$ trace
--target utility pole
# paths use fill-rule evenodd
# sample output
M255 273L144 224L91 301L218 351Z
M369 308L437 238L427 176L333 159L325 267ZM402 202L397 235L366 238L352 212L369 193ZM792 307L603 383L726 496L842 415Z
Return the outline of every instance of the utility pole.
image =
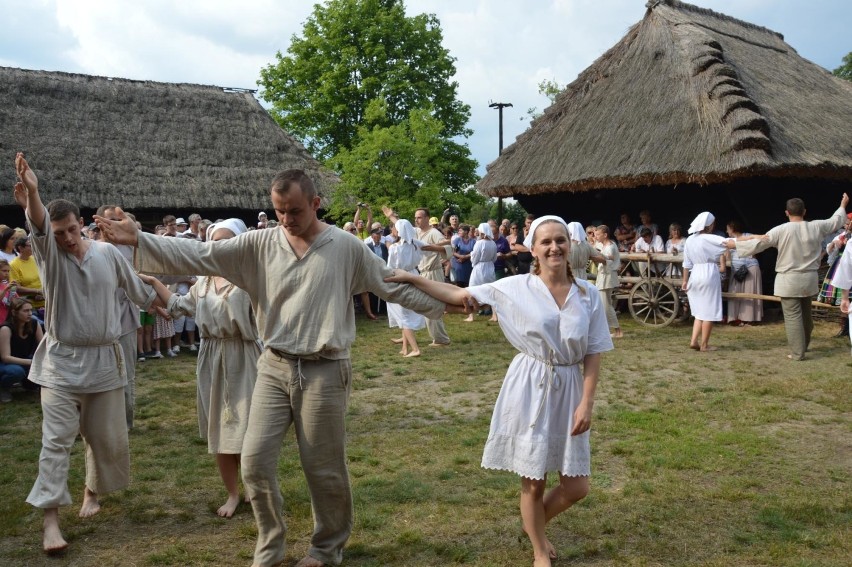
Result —
M489 108L497 108L499 115L499 144L498 157L502 154L503 144L503 108L508 107L513 107L512 103L493 102L489 103ZM497 218L498 225L502 222L503 214L503 206L502 197L498 197L498 220Z

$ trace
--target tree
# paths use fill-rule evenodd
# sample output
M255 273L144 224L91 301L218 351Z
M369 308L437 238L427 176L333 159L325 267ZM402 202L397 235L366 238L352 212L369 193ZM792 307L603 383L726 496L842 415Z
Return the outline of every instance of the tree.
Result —
M428 13L407 18L402 0L329 0L324 4L316 4L312 14L304 25L302 37L293 36L286 55L276 54L277 61L261 70L262 98L273 105L271 113L283 128L300 139L318 159L325 160L353 147L370 102L379 99L385 102L384 126L398 125L407 120L412 110L430 107L435 117L442 125L441 135L446 138L467 137L472 132L466 127L471 109L456 98L457 83L451 79L455 73L454 59L442 45L442 33L438 19Z
M852 51L842 58L843 64L839 67L834 70L833 73L836 76L840 78L848 81L852 81Z
M350 149L342 149L328 162L330 166L345 173L331 200L330 215L335 218L348 218L358 202L365 201L375 205L391 205L402 217L411 218L416 208L426 206L436 215L448 205L467 212L475 203L484 203L485 199L471 187L476 178L476 161L470 158L466 148L443 136L444 126L428 108L412 110L406 119L398 124L386 125L388 108L384 100L376 99L367 106L364 122L356 132L357 143Z
M538 85L538 93L547 97L551 105L555 102L557 96L563 89L554 78L553 80L543 80ZM526 111L532 121L543 115L543 112L538 112L537 107L531 107ZM521 121L525 118L521 117Z

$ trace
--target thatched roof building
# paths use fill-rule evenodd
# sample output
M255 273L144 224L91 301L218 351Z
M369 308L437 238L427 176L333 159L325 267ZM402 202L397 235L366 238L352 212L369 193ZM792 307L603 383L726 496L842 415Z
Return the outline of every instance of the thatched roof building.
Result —
M488 196L514 196L528 209L536 213L555 212L569 219L600 220L613 225L622 211L629 212L635 220L640 209L650 208L656 221L690 222L695 213L708 208L724 221L739 216L754 232L784 221L784 201L793 195L805 198L810 218L832 212L838 205L842 192L852 190L852 83L839 80L824 69L800 57L776 32L676 0L651 0L644 18L627 32L624 38L586 69L556 99L554 103L490 167L477 188Z
M251 221L262 208L271 212L268 187L275 173L287 168L305 169L323 195L328 193L338 178L320 166L299 142L279 127L249 91L191 84L172 84L0 67L0 186L9 189L0 192L0 215L5 219L19 215L10 190L14 182L13 156L23 150L40 177L40 188L45 201L62 196L79 204L85 212L107 203L116 203L152 221L165 214L188 215L191 211L214 217L236 215Z

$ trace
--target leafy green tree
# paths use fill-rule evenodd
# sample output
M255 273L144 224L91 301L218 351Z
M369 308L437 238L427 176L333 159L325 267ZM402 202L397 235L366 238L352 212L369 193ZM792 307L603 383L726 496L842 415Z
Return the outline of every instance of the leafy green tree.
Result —
M564 88L554 79L552 80L543 80L538 85L538 93L547 97L551 105L555 102L557 96ZM535 120L544 113L538 111L537 107L531 107L526 111L531 120ZM521 117L521 121L525 118Z
M329 0L323 4L317 4L304 25L302 37L294 36L285 56L278 52L274 63L261 70L262 98L273 105L271 113L282 127L299 138L318 159L325 160L354 147L369 104L378 98L386 102L383 126L397 125L407 120L412 110L429 107L442 126L441 135L446 138L467 137L472 132L466 127L470 114L470 107L457 100L457 83L451 79L455 73L454 59L442 45L442 31L436 15L426 14L406 17L403 0Z
M406 119L397 124L386 125L388 106L384 100L376 99L369 104L366 110L364 124L357 129L357 143L350 149L342 149L328 162L330 166L346 173L340 177L342 182L331 198L330 215L338 219L349 218L358 202L392 206L402 217L411 219L416 208L426 206L437 217L447 205L466 212L476 203L484 203L485 199L473 189L472 184L476 177L476 162L468 156L468 150L443 136L444 126L428 108L412 110Z
M839 67L834 70L833 74L838 77L845 80L852 81L852 51L842 58L843 64Z

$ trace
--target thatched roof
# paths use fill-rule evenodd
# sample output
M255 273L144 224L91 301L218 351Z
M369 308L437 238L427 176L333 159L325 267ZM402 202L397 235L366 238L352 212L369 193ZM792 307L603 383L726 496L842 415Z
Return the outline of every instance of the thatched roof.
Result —
M40 178L40 188L45 202L56 197L67 197L86 209L115 202L129 209L269 209L269 183L277 172L290 168L303 168L326 196L338 178L320 166L299 142L282 130L248 91L198 85L162 83L0 67L0 187L11 188L14 181L13 159L16 151L24 151ZM11 189L0 192L0 206L14 205Z
M757 176L852 180L852 83L837 79L824 69L800 57L776 32L675 0L651 0L644 18L630 29L622 40L586 69L526 131L492 163L477 188L488 196L533 195L558 192L584 192L588 190L686 184L709 185Z

